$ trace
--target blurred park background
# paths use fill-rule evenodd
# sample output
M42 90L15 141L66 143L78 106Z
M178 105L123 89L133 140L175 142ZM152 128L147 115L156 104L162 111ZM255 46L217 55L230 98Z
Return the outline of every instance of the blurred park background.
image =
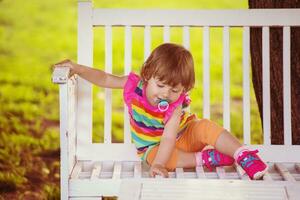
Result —
M13 0L0 0L0 199L59 199L59 123L58 86L51 83L52 64L66 58L76 61L77 57L77 1L73 0ZM156 8L179 9L248 9L247 0L221 0L217 1L193 0L154 0L150 1L142 0L94 0L94 6L101 8ZM238 28L231 28L230 33L230 39L231 117L231 131L242 140L242 126L242 30ZM222 50L222 29L212 28L210 35L211 55L210 59L211 67L211 119L222 125ZM202 117L202 40L202 28L190 28L191 40L190 49L194 57L197 80L195 87L191 94L193 102L191 111ZM93 142L103 142L103 137L104 89L94 87L93 126ZM124 73L124 28L113 28L113 73L120 75ZM113 91L113 142L119 142L123 141L123 110L122 91ZM132 29L133 43L132 70L138 73L140 67L143 63L143 27ZM94 66L100 69L104 69L104 27L94 28ZM261 141L261 124L254 94L252 88L251 93L251 124L252 142L257 143ZM163 41L162 28L152 28L152 49ZM182 30L178 28L171 28L171 42L182 43Z

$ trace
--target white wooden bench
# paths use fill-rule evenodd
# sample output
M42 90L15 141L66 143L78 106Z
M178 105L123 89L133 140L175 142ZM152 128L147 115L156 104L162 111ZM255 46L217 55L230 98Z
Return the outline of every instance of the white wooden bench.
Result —
M190 199L192 194L199 198L200 193L191 193L191 189L207 185L228 191L224 183L232 184L231 189L247 196L247 187L251 195L251 188L258 189L266 196L278 193L280 187L279 197L291 199L297 195L296 189L300 182L300 145L292 145L291 134L290 64L290 26L300 26L300 9L254 10L140 10L93 9L91 1L78 2L78 63L93 67L93 26L105 26L105 68L106 72L112 72L112 26L125 26L125 53L124 70L127 75L131 69L132 36L131 31L132 27L139 26L144 27L144 52L145 58L149 55L151 44L151 28L155 26L163 27L164 42L170 41L170 28L174 26L183 28L183 45L189 49L189 27L200 27L203 31L203 48L203 65L203 85L205 89L203 95L203 114L204 118L210 118L210 106L209 49L210 27L223 27L223 123L225 128L230 128L230 97L229 74L229 27L241 27L243 32L243 140L245 144L250 145L250 104L249 27L256 26L263 27L263 123L264 130L263 145L252 145L260 150L260 154L268 163L270 168L263 181L250 181L240 168L235 166L223 168L219 167L216 171L210 172L200 167L188 170L179 168L174 172L170 172L170 179L155 179L149 178L147 170L139 160L134 146L131 142L127 112L125 107L124 114L124 143L112 143L111 110L111 89L105 89L105 104L104 143L92 143L92 85L79 77L67 78L67 70L58 77L54 73L53 78L54 82L59 84L61 165L61 199L100 199L104 196L118 196L122 199L173 199L175 193L181 191ZM283 26L284 90L284 145L271 145L270 134L270 108L269 69L270 65L269 54L269 26ZM156 197L146 195L156 191L166 192ZM206 197L219 197L221 193L215 193L211 190ZM190 185L184 188L181 184ZM144 191L140 188L143 184ZM203 192L201 197L205 197Z

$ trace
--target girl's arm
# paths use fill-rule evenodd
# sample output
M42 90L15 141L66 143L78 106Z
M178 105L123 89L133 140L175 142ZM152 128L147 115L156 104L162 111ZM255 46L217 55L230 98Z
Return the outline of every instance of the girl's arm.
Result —
M70 76L74 75L72 74L76 74L78 75L82 78L98 86L106 88L124 88L124 86L127 80L128 76L118 76L110 74L98 69L92 68L82 65L73 62L69 60L65 60L63 61L58 63L53 66L56 67L69 67L70 69Z
M166 170L160 170L165 167L165 165L168 161L175 147L177 133L179 129L180 119L180 118L182 111L181 106L178 106L174 111L171 117L165 126L165 127L156 156L152 164L150 171L150 175L153 176L156 174L158 174L165 176L169 176L166 174ZM162 171L161 173L159 172L157 173L157 171Z

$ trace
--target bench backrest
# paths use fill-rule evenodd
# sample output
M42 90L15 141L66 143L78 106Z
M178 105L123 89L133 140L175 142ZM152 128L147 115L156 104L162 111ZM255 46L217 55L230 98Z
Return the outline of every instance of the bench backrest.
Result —
M270 110L270 90L269 27L275 26L279 26L283 27L283 44L284 116L284 145L291 146L292 142L291 136L290 59L290 26L300 26L300 9L265 9L261 10L257 9L247 10L142 10L94 9L91 2L79 2L78 19L78 63L93 67L93 27L98 26L105 26L105 72L112 72L112 26L125 26L125 43L124 70L126 75L131 71L132 43L132 27L139 26L144 28L144 59L150 54L151 44L151 27L163 27L163 41L166 42L170 41L170 27L182 27L183 35L183 45L187 48L191 47L189 43L190 39L189 27L200 27L203 31L203 89L203 118L210 118L210 27L223 27L223 126L230 130L230 60L229 49L230 37L229 33L230 27L242 27L243 31L243 106L243 140L245 144L251 144L250 133L250 46L249 28L254 26L263 27L262 35L263 81L263 145L271 145ZM85 80L78 78L77 99L77 106L76 133L77 147L76 154L78 159L89 160L138 160L131 140L128 116L126 107L124 111L124 143L112 143L112 126L111 89L105 89L104 139L104 143L92 143L92 86Z

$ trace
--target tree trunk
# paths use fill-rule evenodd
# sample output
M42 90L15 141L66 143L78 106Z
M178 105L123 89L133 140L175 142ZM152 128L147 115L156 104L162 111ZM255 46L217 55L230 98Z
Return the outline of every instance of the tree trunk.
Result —
M270 74L271 108L271 144L283 144L284 139L283 128L283 55L282 51L283 47L283 28L270 28ZM292 144L300 144L300 28L293 27L291 30L291 99L292 121ZM263 122L262 99L262 28L250 28L250 46L251 52L252 74L252 80L262 122ZM300 8L300 0L285 0L287 1L267 0L263 1L257 0L249 0L249 8Z

